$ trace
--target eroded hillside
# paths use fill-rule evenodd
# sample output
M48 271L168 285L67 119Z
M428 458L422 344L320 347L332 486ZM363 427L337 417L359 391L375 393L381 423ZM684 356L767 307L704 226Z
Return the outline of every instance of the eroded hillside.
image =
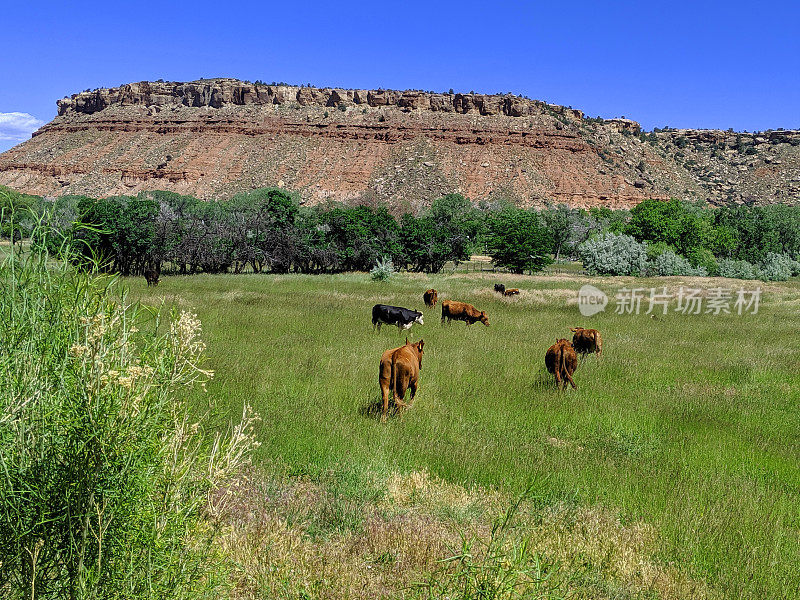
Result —
M647 197L702 199L714 204L729 202L797 202L800 197L800 130L749 134L704 130L670 130L645 134L634 121L587 119L580 111L512 95L442 94L413 91L324 89L248 83L227 78L187 83L142 82L77 94L58 102L58 116L35 133L32 139L0 155L0 184L40 195L83 194L101 196L164 189L206 198L224 198L251 188L276 185L298 190L307 202L360 199L387 201L397 209L419 209L443 194L458 191L475 200L503 196L525 206L561 201L574 206L628 207Z

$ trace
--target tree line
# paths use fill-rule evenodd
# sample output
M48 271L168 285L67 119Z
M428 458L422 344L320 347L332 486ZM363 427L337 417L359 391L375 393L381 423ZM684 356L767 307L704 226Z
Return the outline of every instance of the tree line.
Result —
M46 199L0 189L0 209L4 215L0 235L17 239L28 236L39 219L51 233L44 242L53 245L67 243L73 255L88 264L98 258L106 270L128 275L164 268L181 274L262 272L277 273L329 273L370 270L380 259L390 259L396 268L427 273L439 273L447 263L458 264L476 253L490 255L495 265L515 273L536 272L554 260L587 258L587 253L609 235L625 236L643 245L651 263L663 254L675 255L712 275L717 274L719 261L745 261L756 265L774 253L796 260L800 255L800 207L784 205L710 207L681 200L645 200L630 210L613 210L601 207L585 210L559 205L538 210L524 209L503 201L473 203L456 193L433 200L430 208L418 215L408 213L395 217L386 207L329 203L310 207L301 205L298 195L281 188L263 188L240 194L227 201L206 200L164 191L143 192L135 196L115 196L99 199L82 196L68 196ZM7 216L13 206L15 216L13 224Z

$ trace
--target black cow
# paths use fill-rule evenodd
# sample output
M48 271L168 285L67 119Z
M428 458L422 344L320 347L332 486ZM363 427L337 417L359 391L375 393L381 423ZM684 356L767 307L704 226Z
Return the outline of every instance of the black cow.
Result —
M423 324L423 313L418 311L399 307L380 304L376 304L372 310L372 316L373 330L376 326L379 332L382 324L395 325L402 330L409 330L414 323Z
M494 290L502 295L504 295L506 289L504 284L500 283L496 283L495 285L494 283Z

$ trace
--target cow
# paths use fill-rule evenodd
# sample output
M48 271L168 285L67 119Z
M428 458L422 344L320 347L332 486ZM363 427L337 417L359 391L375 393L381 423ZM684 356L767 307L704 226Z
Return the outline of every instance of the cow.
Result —
M433 289L429 289L423 293L423 298L425 305L431 308L435 307L438 300L438 294L437 290Z
M579 327L569 329L574 333L573 337L572 344L576 352L581 355L582 361L588 353L594 353L599 357L602 353L602 338L598 330L592 329L587 329Z
M409 330L414 323L423 324L423 313L418 311L399 307L380 304L376 304L372 310L372 319L373 329L377 328L379 333L382 324L395 325L401 330Z
M516 288L508 288L510 289L506 289L503 293L504 296L509 296L518 295L520 294L520 290Z
M385 422L387 418L390 389L393 394L395 405L399 408L409 408L415 397L418 385L419 373L422 367L422 360L424 340L411 345L406 337L406 342L403 346L385 351L381 357L379 369L379 383L382 399L382 412L381 421ZM406 390L410 390L410 400L408 404L404 401Z
M448 300L443 300L441 304L442 310L441 322L444 324L446 319L449 324L452 320L464 321L468 326L477 321L482 322L485 326L489 326L488 316L485 311L479 311L473 306L469 304L461 302Z
M142 272L146 280L148 286L157 286L159 282L160 268L154 269L147 269Z
M502 295L503 294L505 293L505 285L501 283L496 283L498 284L494 284L494 291Z
M561 386L563 380L563 389L565 389L568 381L574 389L578 389L571 376L575 371L577 367L577 356L574 349L568 340L564 339L557 339L555 344L548 349L545 358L545 364L548 371L555 376L556 384L557 387Z

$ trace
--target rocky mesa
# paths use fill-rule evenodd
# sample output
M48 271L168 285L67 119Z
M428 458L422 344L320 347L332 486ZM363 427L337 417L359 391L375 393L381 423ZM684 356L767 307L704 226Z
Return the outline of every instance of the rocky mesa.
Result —
M208 198L224 198L255 187L281 186L298 191L308 204L329 200L387 202L397 210L419 210L444 193L460 192L474 200L505 198L527 207L559 202L581 207L630 207L645 198L688 198L719 204L730 202L763 203L800 201L800 130L756 133L668 129L645 133L635 121L623 118L606 120L586 118L581 111L509 94L437 93L414 90L357 90L254 83L230 79L215 79L190 82L142 82L78 93L58 101L58 116L25 142L0 155L0 183L22 191L44 195L82 194L100 196L161 189Z

